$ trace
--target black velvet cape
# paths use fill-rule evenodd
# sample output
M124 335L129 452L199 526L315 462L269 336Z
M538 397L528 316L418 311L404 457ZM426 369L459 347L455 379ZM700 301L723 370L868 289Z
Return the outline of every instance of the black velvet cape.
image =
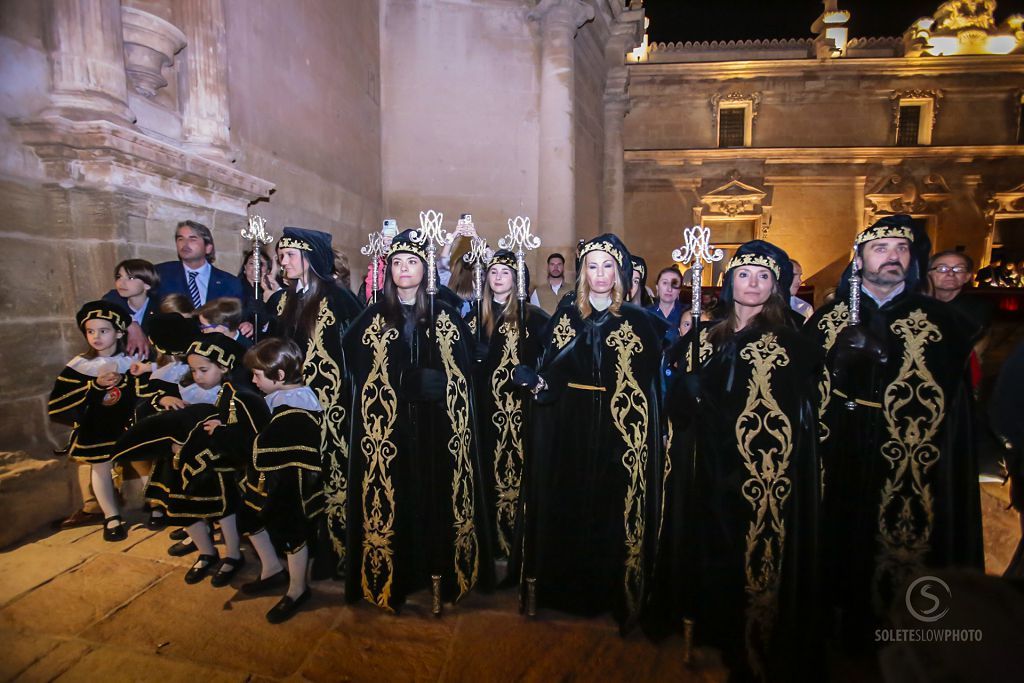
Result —
M453 307L437 299L432 333L428 340L423 323L416 323L409 338L385 322L382 303L370 305L345 334L344 346L351 390L351 453L349 473L352 494L348 502L348 553L350 560L345 597L350 603L363 599L391 612L399 610L409 594L431 586L431 575L440 575L442 600L457 601L476 587L488 589L493 585L493 561L490 548L472 383L472 334ZM445 373L444 398L433 402L403 388L403 377L417 368L431 368Z
M871 638L872 628L894 602L902 601L905 584L937 567L983 567L979 486L966 375L972 332L946 304L909 291L880 307L865 293L861 298L861 323L889 352L885 364L860 361L839 369L832 356L819 384L824 492L824 557L829 559L825 580L842 617L845 635L854 642ZM838 300L821 307L803 328L820 347L831 350L840 331L848 325L849 310L846 300Z
M539 357L541 336L549 317L541 308L527 304L526 327L522 358L519 349L520 334L517 327L513 328L500 317L503 306L492 302L495 324L493 334L488 337L482 321L478 323L475 310L467 316L466 323L480 340L475 371L475 396L479 416L485 497L491 526L492 545L496 558L510 558L514 542L525 451L524 442L529 429L527 412L532 401L527 402L525 390L512 384L513 369L521 363L535 368Z
M560 305L545 331L540 373L549 387L537 396L521 505L521 538L512 569L526 585L535 578L537 605L588 616L611 612L624 632L634 625L649 588L660 522L663 473L663 446L659 410L662 336L643 309L624 303L617 316L603 310L583 319L574 305Z
M95 382L96 378L65 366L57 377L49 398L48 411L50 418L57 422L71 426L72 430L66 455L74 461L85 463L109 462L115 453L115 443L131 422L136 399L135 390L135 378L125 372L116 386L101 389Z
M818 584L819 464L817 449L816 383L823 353L791 326L774 329L746 328L712 348L707 328L701 328L701 361L697 374L684 372L690 357L673 377L666 408L670 421L670 472L667 483L666 514L656 584L649 613L659 632L682 626L684 617L694 620L694 640L723 650L723 660L737 676L792 680L812 669L818 648L813 644L820 621L816 609ZM692 341L692 332L677 342L688 350Z
M347 475L349 451L347 439L349 424L347 409L348 390L345 385L345 363L341 345L341 336L362 309L352 291L332 283L319 303L319 311L313 334L309 335L301 331L290 339L298 344L304 355L303 377L306 385L314 391L324 411L321 427L321 453L325 500L325 513L315 556L318 575L323 571L326 564L333 570L320 575L341 575L345 573L346 499L348 494ZM287 288L275 293L268 302L268 309L275 315L269 327L272 336L289 336L279 317L284 311L288 298L297 294Z

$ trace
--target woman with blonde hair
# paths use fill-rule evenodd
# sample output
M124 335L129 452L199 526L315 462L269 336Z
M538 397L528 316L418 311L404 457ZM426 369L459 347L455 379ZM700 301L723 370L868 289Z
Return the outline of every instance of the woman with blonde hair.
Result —
M611 612L624 632L634 625L647 594L660 518L660 501L663 472L659 411L661 336L644 310L625 301L632 279L630 255L618 237L608 233L585 242L580 251L580 269L574 303L560 306L546 328L539 373L521 364L516 370L517 382L531 390L537 401L523 494L522 550L517 562L529 611L534 605L587 615Z

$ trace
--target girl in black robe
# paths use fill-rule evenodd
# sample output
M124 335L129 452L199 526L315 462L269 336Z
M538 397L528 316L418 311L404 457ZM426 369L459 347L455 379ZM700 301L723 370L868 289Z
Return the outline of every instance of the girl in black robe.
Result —
M349 450L346 438L349 422L346 409L345 369L340 337L362 309L353 292L336 284L331 234L286 226L278 244L278 257L283 275L291 284L271 297L267 307L275 318L270 326L271 335L293 340L304 353L303 375L306 383L315 393L324 411L321 429L321 450L326 506L322 529L314 553L314 572L320 578L343 575L345 568L347 474Z
M481 451L483 460L484 490L496 558L506 559L512 556L525 451L524 442L527 431L523 389L513 383L513 370L521 363L535 368L540 351L540 339L549 316L539 307L528 304L525 314L526 332L521 345L519 301L516 296L517 259L511 251L499 250L488 264L479 317L473 310L467 318L467 323L477 338L476 403L480 417Z
M350 482L348 541L349 568L345 598L352 603L362 598L389 611L398 611L409 594L432 585L436 608L441 600L457 601L478 585L488 589L493 581L493 563L489 547L472 386L472 334L455 308L438 299L433 304L433 320L425 284L426 252L404 232L395 238L388 252L385 285L378 303L370 305L346 333L343 341L352 390Z
M520 365L516 376L535 392L537 403L521 509L523 534L517 566L530 612L535 604L589 616L611 611L624 632L634 624L649 587L659 525L663 459L659 413L661 337L645 310L624 302L631 280L630 256L618 238L609 233L584 243L575 301L559 307L546 329L539 375Z
M135 402L135 380L127 373L133 360L124 353L126 330L131 321L129 314L121 306L104 301L94 301L86 304L77 312L76 321L90 347L88 351L71 359L57 377L49 399L48 410L51 419L73 427L65 453L73 461L90 464L92 487L105 517L103 539L109 542L124 540L127 536L127 528L122 520L112 478L114 447L116 441L130 423Z
M692 365L692 331L678 341L680 364L666 402L671 424L671 471L667 495L668 518L659 557L658 586L650 607L677 626L692 618L696 641L719 648L736 679L792 680L799 673L813 679L815 649L807 644L816 624L812 607L816 589L817 517L819 493L815 398L821 355L798 331L788 315L787 294L792 275L789 257L774 245L756 240L741 246L729 263L715 324L700 328L700 362L697 372L684 371Z

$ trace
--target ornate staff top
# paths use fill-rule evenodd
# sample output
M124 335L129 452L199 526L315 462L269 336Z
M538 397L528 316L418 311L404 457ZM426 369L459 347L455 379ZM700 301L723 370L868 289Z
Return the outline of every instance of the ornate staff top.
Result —
M692 315L695 321L700 317L702 302L701 296L702 274L705 262L710 263L721 261L724 257L723 250L710 245L710 228L697 225L683 230L684 244L681 248L675 249L672 253L673 260L684 265L692 264L692 275L691 280L692 296L691 305Z
M274 238L265 231L266 220L258 214L256 214L248 218L248 227L240 230L240 236L244 239L253 242L254 246L258 244L262 245L271 243Z
M420 212L420 220L421 226L419 230L414 230L410 236L413 241L424 246L428 254L427 293L433 295L437 293L436 260L436 250L438 245L442 245L452 242L454 236L443 229L443 213L432 210Z
M381 284L378 283L378 261L387 253L386 242L386 237L382 231L368 233L368 243L360 248L360 253L369 257L370 262L371 284L371 289L374 300L376 299L376 294L381 288Z
M851 325L858 325L860 322L859 316L861 284L861 279L858 268L855 260L851 268L851 275L849 279L849 285L850 289L849 296L849 321Z
M529 217L518 216L508 219L509 233L498 241L499 247L512 251L516 254L517 262L517 295L520 300L525 300L526 294L525 251L538 248L541 244L539 236L531 234L531 221Z
M487 244L486 239L478 235L470 238L470 250L462 256L465 263L472 264L474 277L474 297L476 301L482 300L483 294L483 269L489 264L493 257L493 251Z

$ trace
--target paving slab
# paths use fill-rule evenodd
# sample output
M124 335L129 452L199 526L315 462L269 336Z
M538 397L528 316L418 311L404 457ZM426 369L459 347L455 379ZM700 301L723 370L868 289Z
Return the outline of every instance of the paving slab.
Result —
M301 671L302 678L313 682L347 680L364 682L419 681L438 681L448 658L458 617L434 618L428 610L418 605L406 605L400 615L393 615L367 603L342 608L339 619L310 654Z
M0 575L3 579L0 583L0 606L5 605L20 595L48 581L83 562L93 554L88 550L71 546L51 547L39 544L29 544L20 546L0 553Z
M69 636L78 634L162 578L172 568L152 561L131 557L121 554L101 554L67 572L9 604L0 611L0 624L23 631Z
M36 634L26 634L8 629L0 629L0 681L13 681L24 671L51 652L62 642L58 639Z
M18 683L50 683L72 668L96 646L84 641L74 639L60 641L57 646L17 676Z
M173 567L166 577L122 609L109 616L90 630L90 638L106 645L120 645L132 649L190 661L203 666L226 668L274 678L286 677L296 671L337 617L339 601L326 599L314 590L314 598L286 624L272 625L265 620L265 614L278 600L279 596L248 597L236 592L232 587L214 588L207 579L196 585L184 584L184 569Z
M102 646L89 651L55 679L55 683L93 683L97 681L158 681L162 683L194 683L199 680L205 683L244 683L248 678L248 674L238 671L234 672L202 666L191 662L158 655L150 655L121 648Z

